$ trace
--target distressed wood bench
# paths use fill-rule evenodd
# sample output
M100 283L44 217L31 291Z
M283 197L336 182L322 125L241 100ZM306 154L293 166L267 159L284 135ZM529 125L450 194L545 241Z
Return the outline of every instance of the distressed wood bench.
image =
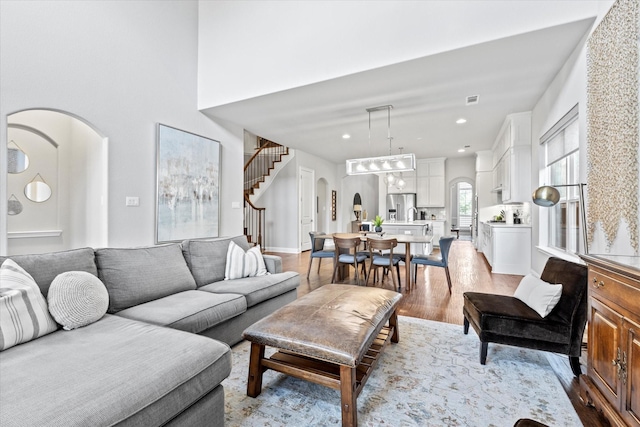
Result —
M244 338L251 342L250 362L247 389L247 396L256 397L261 393L263 372L270 369L295 377L339 390L341 395L342 426L357 427L357 398L376 365L380 355L389 342L397 343L399 339L396 308L402 297L400 293L384 289L349 285L329 284L316 290L283 307L246 329L243 334ZM265 358L266 345L280 350L269 358Z

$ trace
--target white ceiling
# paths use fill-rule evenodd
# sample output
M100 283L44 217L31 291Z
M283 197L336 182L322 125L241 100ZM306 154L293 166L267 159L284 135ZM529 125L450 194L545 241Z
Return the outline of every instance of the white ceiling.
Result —
M287 146L301 150L339 164L348 158L389 154L386 111L371 113L371 143L369 143L369 118L366 108L391 104L392 152L414 152L418 158L443 157L452 158L472 155L477 151L490 149L507 114L531 110L535 105L572 52L584 39L593 24L593 18L574 22L425 57L326 81L202 110L206 115L235 123L255 134ZM470 95L480 95L480 103L467 107L464 100ZM462 117L468 122L460 126L454 122ZM346 132L352 136L347 141L341 137ZM463 154L458 151L466 145L470 146Z

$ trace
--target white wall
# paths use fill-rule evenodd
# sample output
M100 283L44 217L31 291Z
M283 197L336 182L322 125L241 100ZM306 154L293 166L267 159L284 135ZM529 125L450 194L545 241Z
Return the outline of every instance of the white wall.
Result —
M586 129L587 115L586 93L587 89L586 42L589 36L585 36L583 43L579 44L541 98L532 111L532 174L531 181L534 188L544 184L544 179L540 177L540 172L544 166L543 154L539 144L540 138L545 133L568 112L577 104L579 105L580 159L580 182L586 182L587 170L586 152L587 148L587 133ZM533 204L531 208L532 242L534 248L541 244L540 237L541 229L546 231L546 223L540 214L542 208ZM540 275L549 256L545 253L534 249L532 253L532 270ZM599 3L598 15L592 29L592 32L612 5L614 1L604 1Z
M235 125L213 123L197 110L198 1L130 1L124 2L102 1L1 1L0 6L0 152L6 150L6 115L26 109L43 108L62 110L82 117L109 139L109 246L145 245L154 243L156 136L156 123L162 123L221 141L222 145L220 235L242 234L242 215L231 207L231 201L242 202L243 130ZM0 211L6 212L6 163L0 162ZM6 253L6 214L0 222L0 253ZM139 196L140 208L125 207L125 196ZM219 65L233 57L215 58Z
M200 1L199 109L207 108L355 73L534 30L593 16L597 7L597 1L522 0L509 2L468 0L452 2L437 1L409 2L387 1L315 1L293 2L271 1Z

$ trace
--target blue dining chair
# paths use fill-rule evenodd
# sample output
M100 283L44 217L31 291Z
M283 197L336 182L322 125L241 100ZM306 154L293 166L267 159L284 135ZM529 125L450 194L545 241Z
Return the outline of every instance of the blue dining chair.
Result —
M311 246L311 250L308 269L307 278L308 279L310 275L311 266L314 258L318 258L318 268L317 272L319 273L321 262L323 258L334 258L335 251L331 250L324 250L325 238L316 238L316 236L325 235L327 234L323 232L310 232Z
M452 291L452 284L448 264L448 258L450 247L455 237L443 237L439 239L440 249L440 257L436 256L414 255L411 260L411 264L415 264L414 277L414 283L417 283L417 265L443 267L445 270L450 295Z

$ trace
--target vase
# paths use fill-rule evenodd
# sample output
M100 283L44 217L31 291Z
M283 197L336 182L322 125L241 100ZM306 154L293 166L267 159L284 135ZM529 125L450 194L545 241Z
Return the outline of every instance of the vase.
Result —
M382 231L382 227L378 226L375 227L375 232L379 232L378 233Z

